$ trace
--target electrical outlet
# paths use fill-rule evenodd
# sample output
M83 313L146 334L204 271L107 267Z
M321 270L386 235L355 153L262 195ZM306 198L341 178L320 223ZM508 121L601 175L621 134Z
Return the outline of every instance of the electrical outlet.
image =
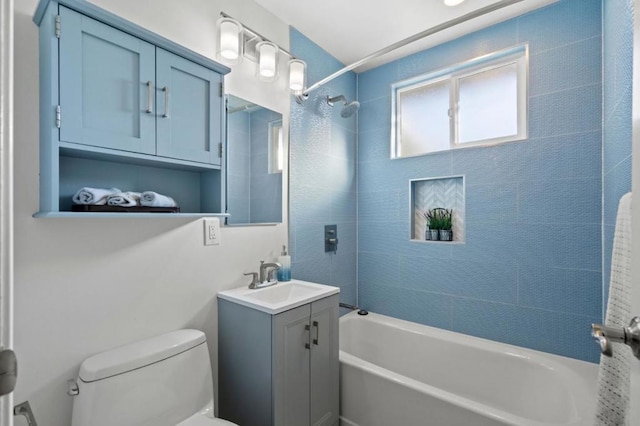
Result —
M203 222L204 222L204 245L220 245L220 224L218 218L205 218Z

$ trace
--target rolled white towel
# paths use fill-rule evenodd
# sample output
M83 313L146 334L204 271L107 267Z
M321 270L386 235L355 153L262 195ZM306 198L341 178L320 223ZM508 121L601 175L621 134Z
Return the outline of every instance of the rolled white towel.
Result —
M130 192L120 192L113 194L109 195L107 199L107 204L111 206L132 207L139 205L139 201L142 193L136 192Z
M171 197L167 196L151 191L146 191L142 193L140 200L140 205L144 206L153 207L176 207L177 205L175 201Z
M107 201L108 196L117 193L122 192L117 188L98 188L84 187L79 190L76 193L73 197L73 201L75 204L86 205L105 205Z

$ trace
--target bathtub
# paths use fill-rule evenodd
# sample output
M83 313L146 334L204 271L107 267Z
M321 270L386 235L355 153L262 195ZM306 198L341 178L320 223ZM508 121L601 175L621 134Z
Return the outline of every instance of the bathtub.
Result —
M340 406L341 424L348 426L486 426L509 425L527 426L572 425L593 425L597 365L581 361L438 329L371 313L365 317L353 312L340 318Z

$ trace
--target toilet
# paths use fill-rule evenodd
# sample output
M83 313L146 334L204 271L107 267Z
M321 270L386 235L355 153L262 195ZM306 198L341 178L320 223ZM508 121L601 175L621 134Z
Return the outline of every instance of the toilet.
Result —
M232 426L236 424L214 417L213 386L209 355L204 332L184 329L130 344L89 357L82 364L73 390L74 396L72 420L72 426Z

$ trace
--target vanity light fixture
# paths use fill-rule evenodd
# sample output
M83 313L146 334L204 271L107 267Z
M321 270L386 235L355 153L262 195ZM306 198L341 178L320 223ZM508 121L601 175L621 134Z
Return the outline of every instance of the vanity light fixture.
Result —
M221 16L217 23L218 29L218 57L224 62L232 64L238 63L243 57L256 62L256 75L261 81L274 82L279 76L279 57L283 54L289 56L289 87L294 95L301 95L306 89L306 63L294 56L289 52L233 18L222 11Z
M279 54L279 49L276 44L268 41L261 41L256 46L256 50L258 59L257 72L258 77L262 80L271 82L276 80L278 76Z
M299 59L291 59L289 62L289 87L293 94L297 96L302 95L306 87L306 63Z
M243 45L242 41L243 35L243 28L241 23L229 17L222 17L217 21L218 31L218 57L230 63L239 63L242 59L242 51Z
M463 0L444 0L444 4L447 6L456 6L465 1Z

